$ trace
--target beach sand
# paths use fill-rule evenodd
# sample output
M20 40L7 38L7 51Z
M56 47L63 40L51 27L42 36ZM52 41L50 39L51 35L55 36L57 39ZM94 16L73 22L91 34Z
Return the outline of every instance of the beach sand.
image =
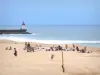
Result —
M63 63L61 62L62 60L62 52L60 51L41 51L43 50L32 52L28 52L25 50L23 50L24 46L24 43L21 43L12 41L4 40L0 40L0 75L100 75L100 48L87 47L87 50L92 51L92 53L79 53L75 51L65 51L63 52L64 60L64 65L65 71L63 74L62 69L61 65ZM5 50L6 47L8 47L11 46L12 48L16 48L18 52L18 56L16 57L12 54L14 54L14 50ZM43 46L46 47L53 46L48 44L48 45L36 43L31 43L32 46L37 45L41 45L43 48ZM49 59L51 58L51 54L54 54L54 58L53 60ZM71 43L70 45L69 43L68 47L72 47ZM79 45L78 44L79 48L83 48L83 47ZM62 46L64 46L63 44Z

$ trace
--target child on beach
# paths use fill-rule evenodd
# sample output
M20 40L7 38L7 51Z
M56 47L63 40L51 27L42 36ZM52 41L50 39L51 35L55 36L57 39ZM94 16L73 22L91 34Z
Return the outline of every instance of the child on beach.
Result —
M15 47L14 50L14 56L17 56L17 51Z

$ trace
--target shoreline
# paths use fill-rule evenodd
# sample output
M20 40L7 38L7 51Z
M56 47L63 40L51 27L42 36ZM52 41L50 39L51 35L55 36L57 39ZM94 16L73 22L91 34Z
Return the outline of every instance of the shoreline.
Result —
M74 45L78 45L78 46L81 46L84 47L84 46L91 47L91 48L100 48L100 46L97 47L97 46L90 46L90 45L86 45L87 43L65 43L69 45L75 44ZM13 40L9 40L7 39L5 40L5 39L0 39L0 43L25 43L25 42L21 42L21 41L13 41ZM46 44L46 43L39 43L39 42L35 42L35 41L33 41L31 42L29 41L29 43L36 43L36 44L45 44L45 45L65 45L65 44ZM97 44L97 43L88 43L88 44ZM26 41L27 42L27 41ZM84 45L85 44L85 45Z

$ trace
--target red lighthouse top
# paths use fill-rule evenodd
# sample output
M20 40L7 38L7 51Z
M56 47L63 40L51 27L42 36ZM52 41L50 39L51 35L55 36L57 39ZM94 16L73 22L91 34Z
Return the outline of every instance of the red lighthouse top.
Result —
M22 29L25 29L25 25L24 20L22 24Z

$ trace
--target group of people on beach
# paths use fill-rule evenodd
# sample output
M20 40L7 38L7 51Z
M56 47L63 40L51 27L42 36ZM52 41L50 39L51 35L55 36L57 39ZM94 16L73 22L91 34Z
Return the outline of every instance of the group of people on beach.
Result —
M79 47L74 45L73 43L73 51L77 50L75 51L82 53L90 53L90 51L87 51L86 46L82 49L79 49ZM91 52L92 52L92 51L91 50Z
M5 50L12 50L12 49L11 45L9 48L7 46Z
M14 56L17 56L17 51L15 47L14 50ZM5 50L12 50L12 47L10 45L9 49L7 46Z
M30 43L25 42L25 46L24 50L28 50L26 51L29 52L33 51L34 53L34 47L31 46Z
M66 44L65 43L65 48L63 48L63 47L59 45L55 47L54 45L48 49L43 48L41 49L45 49L47 51L66 51L68 49L68 45ZM79 49L79 47L74 45L73 43L73 48L70 50L67 51L76 51L82 53L92 53L92 50L91 52L86 50L86 46L85 45L84 49ZM31 46L30 43L25 42L25 46L24 50L28 50L26 51L29 52L33 51L34 52L36 48ZM17 50L16 49L15 47L14 50L14 56L17 56L18 54ZM9 49L7 46L5 50L12 50L12 47L10 45ZM54 55L51 55L51 59L53 59ZM38 48L36 49L39 49L39 47L37 45ZM40 47L41 47L41 46L40 45Z
M86 50L86 46L85 45L84 49L79 49L79 47L74 45L73 43L73 48L68 48L68 46L69 45L65 44L65 48L63 48L63 47L59 45L57 47L53 47L55 46L48 48L50 49L46 49L46 51L76 51L82 53L91 53L92 51L91 52Z
M55 46L48 48L50 49L46 49L46 51L59 51L66 50L62 48L64 47L61 47L59 44L57 47L53 47Z
M51 46L49 49L41 48L44 49L47 51L67 51L68 47L67 43L66 45L65 43L65 48L59 45L57 46L52 45L54 46ZM87 53L85 52L89 53L91 52L86 50L86 46L85 45L84 49L79 49L79 47L74 45L73 43L72 45L72 49L71 47L69 51L76 51L82 53ZM30 43L25 42L25 46L24 51L26 48L28 53L29 52L33 51L34 53L35 47L30 46ZM39 47L38 46L38 48L39 48Z

